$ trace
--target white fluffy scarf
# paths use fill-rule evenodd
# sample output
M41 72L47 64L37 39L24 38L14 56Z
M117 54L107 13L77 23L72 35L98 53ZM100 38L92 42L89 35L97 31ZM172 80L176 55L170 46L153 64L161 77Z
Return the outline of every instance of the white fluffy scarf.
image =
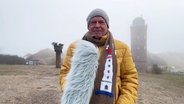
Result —
M74 54L71 61L71 68L66 78L67 80L61 100L61 104L89 104L90 99L93 91L94 85L94 81L96 76L96 72L98 67L98 58L99 54L98 49L95 45L87 41L83 40L79 41L74 52Z

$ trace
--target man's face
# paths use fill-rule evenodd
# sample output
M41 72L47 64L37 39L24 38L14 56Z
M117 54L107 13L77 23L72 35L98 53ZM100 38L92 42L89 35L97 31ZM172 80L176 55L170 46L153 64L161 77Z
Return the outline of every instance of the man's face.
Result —
M91 34L95 36L95 37L99 39L100 38L107 33L108 29L108 27L105 21L102 17L98 16L93 17L91 20L90 20L88 29Z

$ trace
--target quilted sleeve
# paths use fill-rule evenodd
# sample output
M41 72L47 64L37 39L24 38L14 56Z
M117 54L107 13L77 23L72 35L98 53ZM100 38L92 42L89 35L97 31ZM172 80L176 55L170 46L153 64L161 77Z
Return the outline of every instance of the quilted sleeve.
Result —
M71 64L70 61L71 63L71 58L73 53L74 45L74 43L70 45L67 50L66 54L64 58L63 64L62 64L59 76L59 80L61 87L62 92L66 81L66 79L65 78L68 73L70 69Z
M137 99L138 82L138 75L137 71L135 67L135 65L132 58L131 52L128 46L127 45L123 53L123 57L122 60L120 76L121 82L119 90L120 97L119 95L118 99L117 104L135 104L135 103Z

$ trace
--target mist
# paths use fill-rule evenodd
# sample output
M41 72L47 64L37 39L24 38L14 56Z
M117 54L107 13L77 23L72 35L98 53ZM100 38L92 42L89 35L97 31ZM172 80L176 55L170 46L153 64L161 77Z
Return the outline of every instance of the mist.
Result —
M64 44L63 50L65 51L70 43L76 40L81 39L83 35L87 32L87 27L86 18L90 11L96 8L104 9L107 13L110 19L110 30L113 34L115 38L125 42L130 46L130 27L133 21L137 17L142 17L145 21L148 27L147 34L147 45L148 51L153 53L172 52L184 52L184 47L182 46L184 37L184 28L183 30L184 22L183 20L184 16L183 9L184 11L184 1L182 0L141 0L87 0L33 0L0 0L0 54L7 54L23 56L29 53L35 53L42 49L49 48L53 49L52 42L58 42Z

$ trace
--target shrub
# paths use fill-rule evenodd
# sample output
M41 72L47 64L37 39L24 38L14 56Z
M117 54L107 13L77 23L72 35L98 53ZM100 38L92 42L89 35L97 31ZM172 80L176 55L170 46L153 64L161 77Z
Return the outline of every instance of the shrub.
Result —
M160 67L159 68L157 64L153 64L151 69L152 73L157 74L162 74L162 70L163 71Z
M12 64L10 65L17 64L25 64L26 60L25 62L25 59L16 55L4 55L0 54L0 64Z

